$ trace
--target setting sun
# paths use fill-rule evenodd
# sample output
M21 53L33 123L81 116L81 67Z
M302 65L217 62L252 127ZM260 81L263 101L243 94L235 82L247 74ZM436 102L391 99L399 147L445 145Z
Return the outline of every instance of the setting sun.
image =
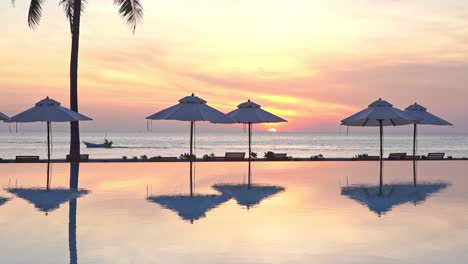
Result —
M273 128L269 128L268 131L269 132L277 132L277 129Z

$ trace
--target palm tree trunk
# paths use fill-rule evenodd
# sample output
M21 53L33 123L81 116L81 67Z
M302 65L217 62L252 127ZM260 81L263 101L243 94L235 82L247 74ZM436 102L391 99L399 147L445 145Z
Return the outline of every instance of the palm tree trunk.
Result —
M81 13L81 8L82 2L80 1L74 1L73 12L72 24L71 28L72 32L72 44L71 48L70 71L70 106L71 110L78 112L78 66L79 44L80 23ZM70 161L78 161L80 154L80 144L79 125L78 120L74 122L70 122Z

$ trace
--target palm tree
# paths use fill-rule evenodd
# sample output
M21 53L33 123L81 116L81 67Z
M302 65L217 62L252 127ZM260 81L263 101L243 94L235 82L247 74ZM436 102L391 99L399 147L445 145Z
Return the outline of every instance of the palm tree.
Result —
M70 25L72 39L71 48L70 71L70 108L74 111L78 112L78 60L79 46L80 24L81 13L83 12L85 4L88 0L59 0L59 4L63 7ZM140 0L114 0L114 4L118 6L118 12L129 25L134 34L137 25L143 17L143 9ZM79 160L80 150L79 122L70 122L70 159L75 161ZM45 0L31 0L28 15L28 26L33 29L39 25L42 14L42 6L45 2ZM11 0L11 1L14 6L15 0Z

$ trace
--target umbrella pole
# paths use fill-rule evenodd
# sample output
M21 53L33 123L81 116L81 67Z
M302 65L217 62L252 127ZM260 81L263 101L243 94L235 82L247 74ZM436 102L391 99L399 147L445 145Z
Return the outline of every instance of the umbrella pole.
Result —
M414 123L414 127L413 142L413 176L414 186L418 185L417 184L416 167L416 146L417 138L416 140L417 134L417 125L418 124Z
M51 189L50 188L50 123L48 120L47 125L47 190Z
M194 121L191 121L190 134L190 154L189 158L190 162L190 196L193 197L193 168L192 164L193 146L193 139L194 125Z
M249 142L249 146L248 163L249 161L248 170L248 189L252 188L251 187L251 143L252 127L252 123L249 122L248 125L248 130Z
M383 120L379 120L380 132L380 177L379 188L379 192L380 196L382 194L383 182Z

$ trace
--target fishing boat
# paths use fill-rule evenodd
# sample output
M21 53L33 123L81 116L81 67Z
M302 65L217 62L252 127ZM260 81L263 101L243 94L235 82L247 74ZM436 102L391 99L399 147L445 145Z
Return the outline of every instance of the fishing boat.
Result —
M83 142L86 146L88 148L111 148L113 143L112 141L107 141L109 140L105 139L104 143L98 144L100 143L92 143L84 141Z

